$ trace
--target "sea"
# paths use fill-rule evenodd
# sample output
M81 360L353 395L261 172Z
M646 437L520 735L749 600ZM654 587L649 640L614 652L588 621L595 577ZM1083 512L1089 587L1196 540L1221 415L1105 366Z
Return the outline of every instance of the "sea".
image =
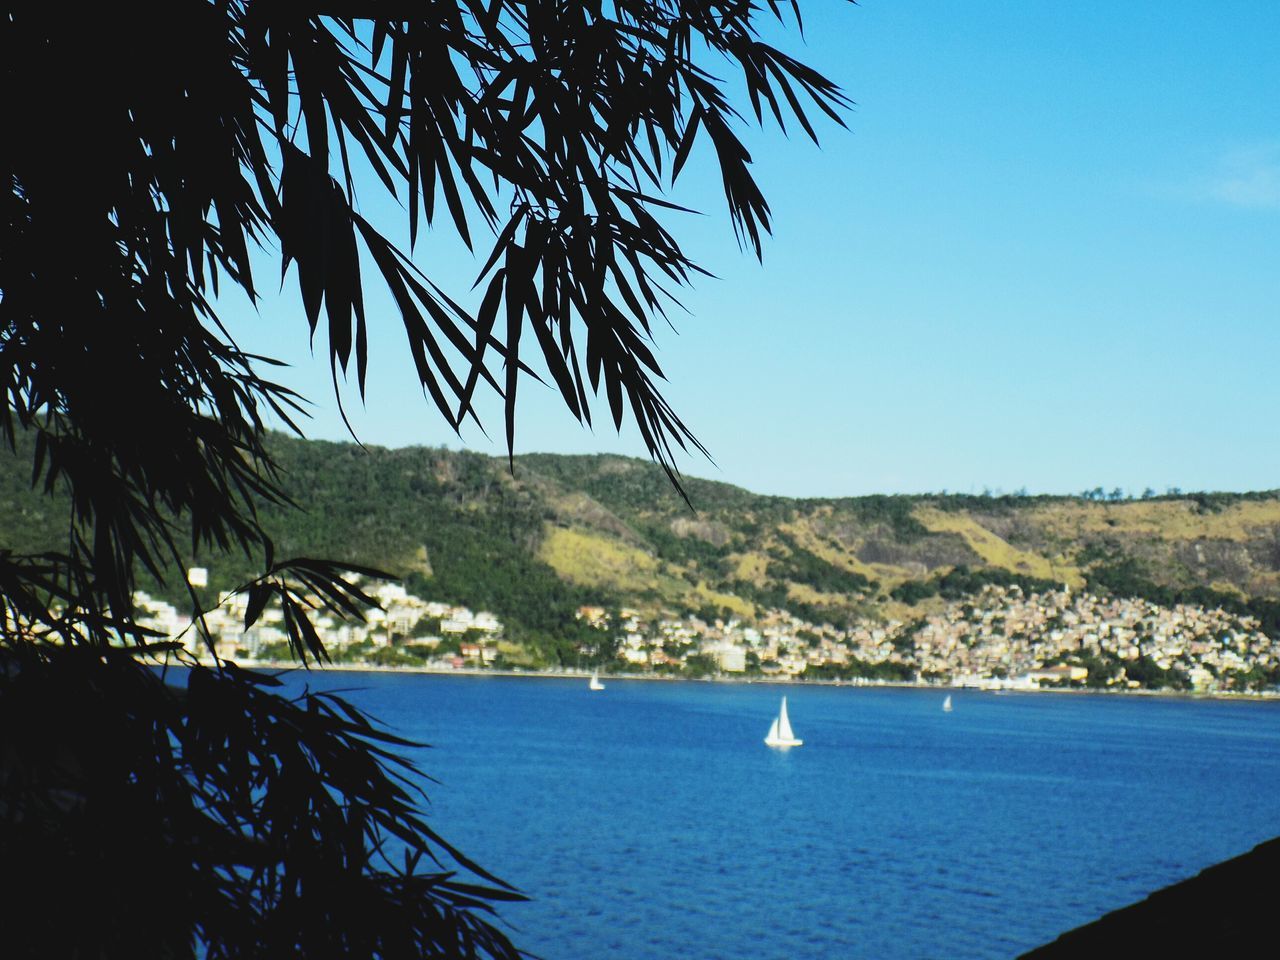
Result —
M531 899L501 909L502 923L518 946L546 960L662 960L1011 957L1280 833L1280 703L1114 695L1002 693L873 687L606 680L606 690L592 693L585 680L326 671L289 675L289 686L339 690L399 734L432 745L414 757L430 777L426 813L434 830ZM784 694L800 747L778 751L762 742ZM950 691L955 709L941 709Z

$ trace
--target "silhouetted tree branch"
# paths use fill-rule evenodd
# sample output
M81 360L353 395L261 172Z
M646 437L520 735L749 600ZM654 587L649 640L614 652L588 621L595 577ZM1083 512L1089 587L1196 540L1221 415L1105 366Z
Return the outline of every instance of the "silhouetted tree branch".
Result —
M398 743L337 698L285 699L231 664L191 664L186 685L166 685L148 665L175 648L137 623L133 600L136 572L172 578L199 552L238 550L261 560L262 576L244 586L256 613L272 595L284 605L291 647L303 663L326 656L308 615L315 608L355 617L372 601L358 583L377 572L306 558L277 559L256 507L289 502L263 440L268 416L294 427L301 399L260 372L275 361L243 352L218 320L218 292L229 285L258 300L255 257L272 256L295 278L312 336L323 332L334 382L352 373L363 396L369 363L365 268L391 293L425 395L454 430L476 415L479 390L501 396L509 449L521 376L549 378L576 419L590 423L592 399L602 393L616 428L628 417L675 484L675 450L703 448L661 394L650 331L698 269L662 222L677 206L664 198L701 141L712 153L738 240L758 255L771 218L736 130L742 119L713 69L740 75L756 122L793 120L814 140L813 109L839 122L845 96L827 79L760 39L763 19L800 23L797 4L694 1L358 3L302 7L257 0L180 0L151 9L16 4L0 20L0 62L6 94L0 228L0 431L14 451L20 434L34 435L33 484L70 498L66 549L31 557L0 550L0 788L0 870L34 878L5 941L76 955L515 955L484 915L511 892L441 841L415 814ZM410 259L419 231L444 226L481 251L479 307L466 309ZM406 208L408 249L360 214L360 194L386 191ZM57 888L78 926L40 925L41 892ZM454 879L456 868L481 875L478 888Z

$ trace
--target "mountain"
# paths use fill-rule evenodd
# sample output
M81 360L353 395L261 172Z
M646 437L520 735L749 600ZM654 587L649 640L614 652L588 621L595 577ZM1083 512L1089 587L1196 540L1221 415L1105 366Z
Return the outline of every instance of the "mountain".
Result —
M270 444L302 512L264 506L264 522L276 538L278 555L326 556L374 566L404 577L416 594L497 612L516 640L553 648L579 629L574 613L582 604L631 606L750 620L770 608L784 608L814 623L842 625L861 619L913 619L991 583L1036 587L1063 583L1103 593L1238 609L1259 616L1268 632L1280 636L1280 493L1166 495L1136 501L1054 496L895 495L831 499L795 499L755 494L727 484L688 477L689 509L652 462L613 456L524 455L514 461L434 448L387 449L274 436ZM57 547L66 525L66 503L30 490L30 452L22 442L17 454L0 455L0 547L23 551ZM241 555L192 558L210 569L211 587L227 590L251 576L255 563ZM178 598L180 585L147 585L157 593Z

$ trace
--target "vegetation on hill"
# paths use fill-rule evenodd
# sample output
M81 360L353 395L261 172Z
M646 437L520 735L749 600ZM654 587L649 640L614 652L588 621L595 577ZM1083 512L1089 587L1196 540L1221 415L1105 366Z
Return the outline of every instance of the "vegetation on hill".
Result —
M1257 617L1271 635L1280 635L1280 500L1275 493L1169 495L1132 500L1037 496L878 496L824 500L764 496L724 483L687 478L692 511L671 488L660 468L646 461L610 456L529 455L509 463L473 453L427 448L386 449L272 436L270 446L302 511L261 504L263 523L283 553L339 557L399 574L420 595L493 611L507 624L510 637L550 663L565 659L585 635L574 614L580 605L629 605L716 617L751 618L771 608L785 608L813 622L843 626L856 618L901 615L934 599L955 600L993 584L1036 590L1066 582L1105 594L1211 606ZM24 466L31 454L22 445L0 470L0 523L13 545L38 551L57 543L62 531L58 503L33 495ZM209 567L212 588L227 590L253 576L252 560L234 552L192 559ZM143 576L144 587L181 600L182 584L159 584Z

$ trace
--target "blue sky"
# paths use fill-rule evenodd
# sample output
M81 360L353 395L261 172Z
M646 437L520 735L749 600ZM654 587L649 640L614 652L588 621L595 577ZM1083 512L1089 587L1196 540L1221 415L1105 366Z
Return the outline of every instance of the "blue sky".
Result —
M682 459L683 471L774 494L824 496L943 490L1069 492L1095 487L1243 490L1280 487L1280 62L1280 5L1272 2L1069 4L1044 0L972 3L865 0L857 6L823 0L806 5L807 40L789 48L839 82L856 102L847 131L820 127L822 147L769 130L748 138L776 221L762 264L736 248L707 158L696 158L679 197L709 214L671 224L694 257L717 275L684 297L690 313L657 334L658 355L671 381L667 396L716 459ZM473 428L459 438L435 415L411 376L393 307L375 295L371 342L374 377L363 409L352 387L344 394L361 440L393 446L425 444L503 453L501 413L495 404L486 424L493 442ZM224 310L241 345L291 362L280 378L316 403L308 436L343 440L325 359L307 352L301 310L291 295L266 301L256 314L230 302ZM614 436L602 403L595 432L580 428L552 392L531 382L522 389L516 451L645 453L633 430ZM465 292L479 266L442 235L418 246L423 268L450 291Z

